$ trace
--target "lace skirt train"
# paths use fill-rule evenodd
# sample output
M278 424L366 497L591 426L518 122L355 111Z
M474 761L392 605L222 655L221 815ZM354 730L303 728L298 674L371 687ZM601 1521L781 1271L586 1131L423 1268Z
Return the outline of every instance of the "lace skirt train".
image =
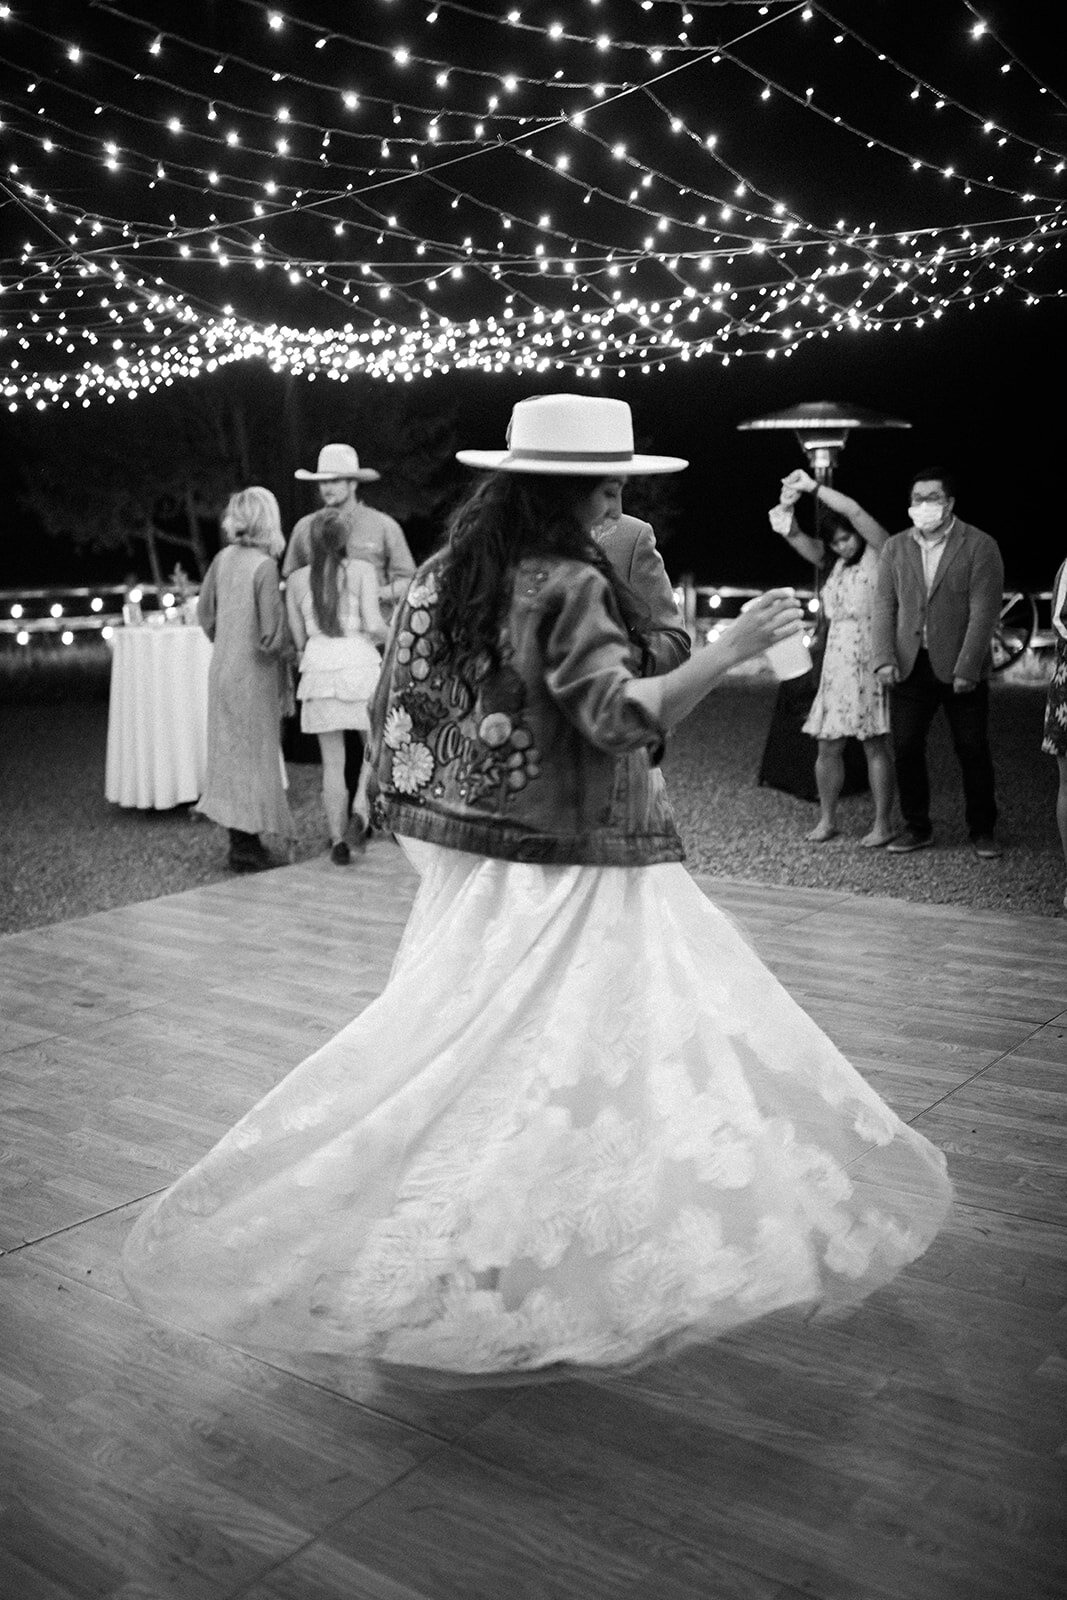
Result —
M125 1248L125 1274L136 1300L156 1313L251 1349L349 1356L455 1375L528 1375L551 1368L622 1368L790 1305L834 1309L858 1302L928 1248L951 1202L943 1156L881 1101L678 864L637 869L517 864L404 841L423 876L387 989L362 1014L292 1072L140 1218Z

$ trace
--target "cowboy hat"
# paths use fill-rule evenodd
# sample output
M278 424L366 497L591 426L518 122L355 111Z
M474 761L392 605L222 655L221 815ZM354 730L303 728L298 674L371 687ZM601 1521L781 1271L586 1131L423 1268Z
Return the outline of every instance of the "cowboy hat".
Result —
M467 465L501 471L605 477L676 472L689 465L686 459L671 456L634 454L631 408L625 401L586 395L557 394L534 397L517 403L512 410L505 450L464 450L457 452L457 459Z
M319 453L316 472L298 468L295 473L296 479L316 481L347 479L362 481L374 481L380 479L380 473L374 469L360 467L358 455L354 448L344 443L331 443L323 446Z

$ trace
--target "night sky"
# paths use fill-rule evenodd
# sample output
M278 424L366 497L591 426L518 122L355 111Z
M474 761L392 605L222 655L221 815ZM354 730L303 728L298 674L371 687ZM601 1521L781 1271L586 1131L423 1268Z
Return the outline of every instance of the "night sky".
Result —
M246 0L64 4L0 6L0 155L3 177L0 371L6 411L47 434L50 409L103 399L117 378L151 407L153 383L182 382L195 404L197 366L254 344L278 364L305 374L348 359L351 384L406 380L439 396L465 445L498 444L515 399L545 389L595 390L629 399L644 446L688 455L694 465L678 485L679 529L664 549L672 573L741 584L801 575L765 523L779 477L803 460L791 435L738 434L737 422L803 400L843 400L909 420L911 431L853 435L836 480L893 530L904 525L909 473L940 462L959 476L958 512L999 538L1011 584L1046 589L1067 542L1059 511L1061 404L1056 393L1064 328L1062 237L1067 104L1048 8L850 0L823 6L572 0L488 6L394 0L266 6ZM8 583L86 571L64 544L40 547L17 507L18 457L7 462Z

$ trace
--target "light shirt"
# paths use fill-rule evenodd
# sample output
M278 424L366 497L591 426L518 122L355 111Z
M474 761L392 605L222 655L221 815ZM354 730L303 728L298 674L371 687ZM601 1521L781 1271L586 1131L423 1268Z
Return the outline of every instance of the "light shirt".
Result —
M383 607L390 608L405 592L415 569L415 564L399 523L389 515L358 501L337 511L348 528L347 554L350 559L368 561L374 568L378 577L379 597ZM291 573L310 562L310 532L313 514L308 514L297 522L282 564L282 575L287 578Z
M918 546L921 555L926 592L928 597L940 564L948 537L951 532L956 520L954 516L939 538L932 539L924 535L914 528L910 530L912 538ZM928 649L926 617L924 612L922 639L922 648Z

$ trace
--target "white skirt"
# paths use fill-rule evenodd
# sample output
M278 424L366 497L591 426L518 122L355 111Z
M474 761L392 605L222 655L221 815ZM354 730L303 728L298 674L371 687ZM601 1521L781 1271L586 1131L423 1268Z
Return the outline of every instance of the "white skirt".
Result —
M353 729L366 731L369 727L368 702L376 689L381 663L379 653L370 640L362 634L335 637L318 634L308 639L301 661L297 698L301 703L301 730L308 733Z
M625 1367L790 1305L831 1310L858 1302L928 1248L952 1198L943 1155L887 1108L678 864L636 868L521 865L404 840L423 877L387 988L361 1015L294 1070L138 1220L125 1249L125 1275L135 1298L150 1311L247 1348L349 1357L442 1374L501 1377Z

